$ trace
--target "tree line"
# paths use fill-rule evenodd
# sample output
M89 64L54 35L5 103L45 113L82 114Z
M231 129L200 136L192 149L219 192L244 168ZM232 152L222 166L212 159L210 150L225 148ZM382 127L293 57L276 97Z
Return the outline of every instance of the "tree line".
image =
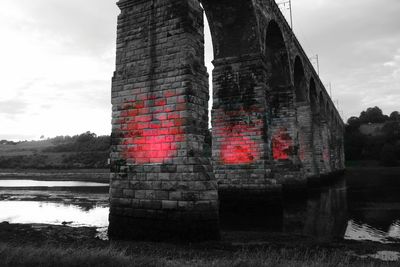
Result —
M0 168L104 168L108 168L108 160L110 152L111 140L110 136L98 136L90 131L74 136L58 136L47 140L53 144L42 149L38 149L25 155L5 156L0 156ZM348 119L345 130L345 148L346 160L351 161L373 160L378 161L385 166L397 166L400 161L400 113L397 111L392 112L389 116L384 114L379 107L373 107L361 112L359 117L352 117ZM380 134L374 135L369 135L363 134L360 130L361 125L379 124L381 124ZM205 139L204 156L211 156L212 133L209 129L205 135ZM28 141L17 142L1 140L0 145L17 145Z
M13 142L2 140L2 145L14 145L16 150L21 152L16 155L6 155L0 156L0 168L27 168L44 169L59 168L63 169L76 168L108 168L108 160L110 152L110 136L98 136L94 133L88 132L73 136L59 136L45 140L52 145L41 148L30 149L20 148L18 147L29 141Z
M382 166L397 166L400 159L400 113L397 111L392 112L389 116L384 114L379 107L371 107L361 113L359 117L353 117L349 118L346 125L345 138L345 148L346 160L354 161L367 160L372 160L379 161ZM368 135L364 134L359 130L362 125L372 125L377 123L382 124L379 134L375 135Z

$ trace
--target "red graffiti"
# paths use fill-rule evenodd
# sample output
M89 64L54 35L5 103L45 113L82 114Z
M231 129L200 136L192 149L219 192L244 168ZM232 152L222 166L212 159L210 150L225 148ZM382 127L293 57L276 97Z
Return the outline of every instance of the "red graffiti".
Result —
M231 165L248 164L254 163L260 159L260 147L256 141L252 139L261 136L260 124L262 123L260 119L253 119L251 123L249 117L244 110L239 111L231 111L223 112L221 116L217 121L217 127L213 132L216 136L215 140L219 140L220 148L220 159L223 164ZM234 121L236 121L233 124L225 123Z
M323 155L323 161L326 162L330 162L330 153L329 149L324 147L323 150L322 157Z
M141 100L127 102L123 106L123 110L120 116L120 129L123 133L124 139L123 143L124 147L123 155L127 159L132 161L137 164L164 163L177 155L178 143L184 141L184 137L182 127L184 120L181 119L179 111L172 111L167 104L167 98L176 96L172 91L165 91L161 97L151 94L147 94L136 98Z
M300 134L299 137L299 145L300 143L299 150L299 158L301 162L304 162L306 159L306 149L305 145L306 143L304 139L303 134Z
M276 160L288 160L289 158L290 152L292 148L293 144L292 140L289 135L286 129L281 129L273 136L272 141L272 146L273 158Z
M227 133L224 139L223 144L221 147L221 158L224 164L251 164L254 160L258 158L257 154L254 150L255 144L251 139L245 136L247 130L246 127L236 127L229 133Z

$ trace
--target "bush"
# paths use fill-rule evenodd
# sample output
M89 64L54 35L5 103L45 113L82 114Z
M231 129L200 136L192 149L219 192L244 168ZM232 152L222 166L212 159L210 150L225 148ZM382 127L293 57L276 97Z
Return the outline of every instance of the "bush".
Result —
M396 149L394 145L389 143L386 143L383 147L380 156L380 162L382 166L384 166L389 167L398 166L398 163L396 155Z

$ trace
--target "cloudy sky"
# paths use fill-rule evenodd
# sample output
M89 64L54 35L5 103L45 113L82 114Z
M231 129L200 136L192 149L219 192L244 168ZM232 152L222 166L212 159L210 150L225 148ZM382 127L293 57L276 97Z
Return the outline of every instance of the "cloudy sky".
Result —
M114 67L116 18L119 12L114 0L1 0L0 5L0 109L0 139L37 139L41 136L52 137L57 135L78 134L89 130L98 134L110 134L111 107L110 102L111 78ZM318 53L320 60L321 78L326 84L331 83L333 98L338 100L345 119L350 116L357 115L366 108L377 105L387 113L400 108L400 0L293 0L294 31L310 57ZM211 44L208 40L208 60L212 59Z

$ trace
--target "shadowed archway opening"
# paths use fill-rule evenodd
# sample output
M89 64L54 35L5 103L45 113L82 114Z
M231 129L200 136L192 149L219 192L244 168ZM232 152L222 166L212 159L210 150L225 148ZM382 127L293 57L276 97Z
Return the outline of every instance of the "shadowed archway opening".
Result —
M235 1L229 0L200 0L208 21L214 57L212 64L212 87L213 87L211 120L212 128L212 157L214 174L218 183L218 191L221 227L228 227L233 224L239 225L244 222L255 227L265 225L268 221L258 216L264 207L264 200L260 189L260 198L254 202L254 197L248 199L248 192L243 192L243 185L255 188L260 188L264 186L259 182L266 180L264 149L266 141L266 126L265 97L259 97L265 94L265 84L261 79L264 69L263 61L260 57L259 33L255 30L259 27L256 17L254 2L250 0ZM206 42L206 48L210 47Z
M314 79L315 78L311 78L309 84L309 95L311 111L312 129L312 148L313 158L312 175L319 175L319 171L320 167L319 168L320 161L322 157L321 146L321 140L320 123L319 112L318 95L316 85Z
M281 29L276 22L272 20L269 24L266 32L265 45L265 55L268 74L267 86L269 91L268 94L270 98L269 101L271 117L271 144L272 158L278 162L291 160L293 156L296 152L294 143L295 137L290 134L294 132L292 128L296 119L294 114L290 115L291 111L295 108L293 101L294 97L293 86L291 80L291 76L288 53Z
M294 69L294 81L296 96L296 101L297 103L301 102L305 102L308 101L307 96L307 88L306 81L303 64L299 56L297 56L295 60Z
M325 120L326 118L326 110L325 99L323 95L322 91L320 91L319 98L319 110L320 118L321 120Z
M316 115L318 112L318 97L315 82L313 78L311 78L310 81L309 92L309 96L311 108L313 115Z
M278 93L287 91L291 86L289 59L288 53L282 33L278 25L275 21L271 21L267 29L266 36L266 47L265 51L266 57L266 61L270 70L271 70L270 77L268 82L269 86L273 93Z
M259 119L249 119L257 112L264 113L256 108L257 98L255 90L256 82L252 73L243 57L255 54L260 50L257 40L258 36L254 32L257 22L255 18L254 7L252 1L203 0L200 1L209 22L214 58L213 63L214 67L212 72L213 86L212 128L213 136L213 160L217 167L223 165L248 165L256 163L261 157L258 147L259 140L254 140L254 134L262 135L261 130L263 121Z
M294 72L293 76L295 92L296 106L296 111L298 131L297 137L298 136L299 157L304 171L307 176L311 176L314 175L313 157L312 118L312 112L307 91L308 91L304 68L301 60L299 56L296 56L294 64Z

